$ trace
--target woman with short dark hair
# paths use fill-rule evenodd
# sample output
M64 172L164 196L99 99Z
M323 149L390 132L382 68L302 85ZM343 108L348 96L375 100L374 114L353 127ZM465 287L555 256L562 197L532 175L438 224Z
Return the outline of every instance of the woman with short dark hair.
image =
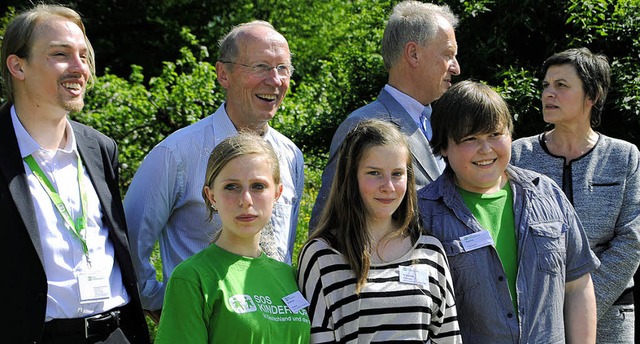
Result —
M606 136L594 130L601 122L604 105L610 82L610 72L607 58L600 54L594 54L586 48L565 50L550 57L543 64L544 75L542 97L543 118L551 126L549 130L537 135L517 140L513 143L512 164L536 171L551 177L562 189L575 208L585 229L591 248L602 262L600 268L592 273L596 297L598 316L597 343L634 343L633 275L640 261L640 154L636 146L628 142Z

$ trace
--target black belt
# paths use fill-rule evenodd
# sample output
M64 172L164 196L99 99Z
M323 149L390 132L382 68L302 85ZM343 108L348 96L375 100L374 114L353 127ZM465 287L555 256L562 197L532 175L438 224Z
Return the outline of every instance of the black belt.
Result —
M83 338L89 338L97 336L103 336L108 335L114 331L120 326L121 316L119 307L109 311L84 318L62 319L55 319L45 323L44 332L45 336L71 336Z

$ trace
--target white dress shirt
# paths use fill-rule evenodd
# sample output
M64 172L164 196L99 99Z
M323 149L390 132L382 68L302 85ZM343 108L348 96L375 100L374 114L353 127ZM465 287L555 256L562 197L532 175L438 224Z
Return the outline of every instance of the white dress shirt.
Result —
M87 226L81 233L88 246L89 265L81 242L73 233L41 184L25 161L25 169L34 205L42 247L45 271L48 285L46 315L45 321L60 318L78 318L100 313L125 304L130 300L123 284L119 266L114 258L114 248L108 237L108 230L103 222L100 202L85 167L82 181L87 197ZM47 150L41 147L29 134L18 119L13 106L11 112L14 129L22 157L32 156L56 190L73 219L77 218L81 212L81 201L78 180L78 154L74 132L68 120L65 133L67 140L65 147L55 150ZM102 271L107 274L110 288L109 297L100 300L88 301L81 301L78 277L85 273L92 273Z
M150 151L138 169L126 194L124 201L125 213L129 230L132 257L141 290L142 305L144 309L156 310L162 308L165 286L156 279L156 269L150 259L155 243L159 241L164 281L168 281L172 271L179 263L208 246L220 226L217 215L212 222L206 222L208 212L202 194L208 160L213 148L224 139L238 133L227 114L223 103L215 113L170 135ZM285 262L291 263L300 203L304 186L304 164L302 152L293 142L272 128L268 128L264 136L278 154L283 192L274 206L272 222L278 252Z

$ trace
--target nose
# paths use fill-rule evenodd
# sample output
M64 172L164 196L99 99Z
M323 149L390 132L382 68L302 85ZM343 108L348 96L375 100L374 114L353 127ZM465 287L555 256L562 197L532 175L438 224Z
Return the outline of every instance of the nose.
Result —
M272 67L269 71L265 72L264 77L266 82L270 85L281 86L285 81L288 77L284 76L281 76L278 74L277 67Z
M85 76L89 75L89 68L88 63L85 57L83 57L79 54L72 54L70 58L69 59L69 71L73 73L81 74Z
M450 66L449 71L452 75L458 75L461 73L461 69L458 60L454 57Z
M383 192L393 192L395 188L394 187L393 182L391 176L384 176L382 182L381 180L380 190Z
M551 86L546 86L548 87L543 87L542 94L543 99L544 97L551 98L556 96L556 92L554 88Z
M480 144L479 151L480 153L485 154L490 153L492 150L491 145L488 140L479 140Z
M249 189L245 190L240 194L239 206L242 208L247 208L252 205L252 199Z

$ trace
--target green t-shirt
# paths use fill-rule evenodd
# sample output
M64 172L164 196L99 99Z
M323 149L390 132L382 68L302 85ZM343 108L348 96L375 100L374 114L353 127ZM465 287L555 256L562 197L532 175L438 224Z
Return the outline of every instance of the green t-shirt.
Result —
M263 253L259 258L249 258L233 254L215 245L211 245L178 265L173 272L167 285L161 319L155 343L243 343L308 343L310 334L310 322L305 308L294 313L285 305L282 298L298 291L295 276L295 271L291 266L268 257Z
M518 265L517 242L516 237L513 206L513 194L509 183L507 182L503 188L497 192L492 194L484 194L469 192L460 188L458 190L467 206L483 228L489 232L495 244L495 247L505 272L512 300L514 306L514 310L517 310L516 280L517 277Z

